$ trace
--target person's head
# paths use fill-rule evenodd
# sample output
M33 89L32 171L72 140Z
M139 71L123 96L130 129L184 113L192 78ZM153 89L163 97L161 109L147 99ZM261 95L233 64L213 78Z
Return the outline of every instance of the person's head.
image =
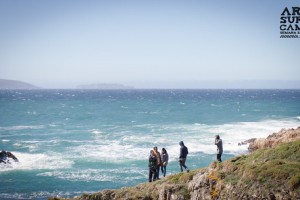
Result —
M150 155L154 155L154 151L152 150L150 150Z
M179 144L180 146L184 146L184 145L183 141L180 141Z
M220 139L220 136L218 135L215 136L216 139Z
M155 147L152 149L156 152L157 151L157 147Z
M167 152L165 148L162 148L162 153L166 153Z

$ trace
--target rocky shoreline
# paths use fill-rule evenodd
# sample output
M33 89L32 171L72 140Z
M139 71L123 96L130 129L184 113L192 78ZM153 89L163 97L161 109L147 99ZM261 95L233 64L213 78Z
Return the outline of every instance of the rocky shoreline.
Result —
M276 132L264 139L252 139L248 141L250 154L236 157L222 163L216 162L211 163L209 167L194 170L188 173L181 173L167 176L166 178L150 183L146 183L140 184L134 187L127 187L116 190L106 190L92 194L84 194L78 197L71 198L78 200L133 200L137 199L144 200L183 200L188 199L192 200L225 199L268 199L272 200L281 199L300 199L300 126L296 129L283 129L277 133ZM48 199L63 199L65 198L52 197Z
M274 147L282 143L286 143L291 142L296 140L300 140L300 127L296 128L298 129L287 129L289 130L283 129L276 133L274 133L270 135L266 138L265 139L261 138L256 138L249 142L249 145L248 150L251 152L257 150L257 149L270 148Z

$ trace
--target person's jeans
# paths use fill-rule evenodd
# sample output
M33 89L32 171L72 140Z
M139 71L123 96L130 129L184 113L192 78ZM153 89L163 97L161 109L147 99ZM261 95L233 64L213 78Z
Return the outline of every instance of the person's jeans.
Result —
M155 175L156 177L156 169L154 168L150 168L149 166L149 182L155 181L156 180Z
M222 154L217 154L217 160L220 162L222 162L221 157Z
M166 175L166 166L161 166L161 170L163 174L164 178Z
M157 165L156 168L156 172L154 176L155 181L156 180L160 178L159 177L160 165Z
M183 168L181 167L184 167L187 171L188 169L189 168L185 165L186 159L187 158L180 158L179 162L180 166L181 172L183 172Z

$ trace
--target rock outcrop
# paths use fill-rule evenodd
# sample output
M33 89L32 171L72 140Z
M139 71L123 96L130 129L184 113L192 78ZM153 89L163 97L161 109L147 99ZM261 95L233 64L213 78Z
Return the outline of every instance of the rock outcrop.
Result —
M257 147L255 151L247 155L243 155L233 158L222 163L216 162L211 163L209 167L204 168L191 171L188 173L182 173L170 175L163 179L150 183L145 183L134 187L122 188L118 190L106 190L93 194L85 194L79 197L75 197L72 199L83 200L177 200L202 200L219 199L230 200L250 199L259 200L264 199L268 200L287 199L300 199L300 147L299 130L299 129L282 130L278 133L274 133L266 139L264 143ZM52 199L62 199L60 198L49 198Z
M261 138L253 139L249 144L248 150L251 152L258 149L269 148L271 148L277 146L278 144L290 142L300 139L300 127L296 128L298 129L287 129L289 130L283 129L276 133L274 133L266 138L265 139Z

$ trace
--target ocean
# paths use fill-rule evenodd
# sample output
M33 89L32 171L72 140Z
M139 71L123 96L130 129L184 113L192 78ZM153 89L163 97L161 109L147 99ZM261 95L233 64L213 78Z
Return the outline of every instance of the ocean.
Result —
M300 90L0 90L0 150L10 151L18 158L20 162L8 164L0 164L0 199L45 199L50 196L72 197L84 193L96 192L105 189L114 189L126 186L131 186L148 181L148 163L149 151L156 145L160 152L163 147L167 150L170 158L167 170L167 175L179 173L178 157L179 153L179 142L183 140L189 151L186 164L191 170L207 166L216 159L216 147L214 143L214 136L218 133L223 141L224 151L223 160L229 159L237 155L247 153L247 145L238 146L238 142L257 137L265 137L284 128L295 128L300 126Z

